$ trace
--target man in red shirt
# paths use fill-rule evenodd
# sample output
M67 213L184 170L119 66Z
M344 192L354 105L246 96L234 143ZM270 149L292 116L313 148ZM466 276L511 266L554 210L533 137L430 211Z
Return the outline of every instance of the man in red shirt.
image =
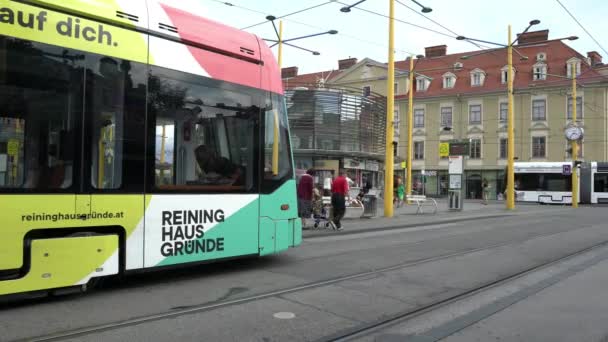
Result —
M302 221L302 226L305 227L306 222L306 218L310 218L312 214L312 198L313 194L314 180L312 176L313 172L310 168L300 179L297 189L298 205L298 209L299 215Z
M335 228L338 230L342 230L341 220L344 216L346 208L346 197L348 196L349 188L348 182L346 178L346 172L343 170L341 170L339 176L334 179L331 190L332 192L332 200L331 198L333 212L333 216L332 220Z

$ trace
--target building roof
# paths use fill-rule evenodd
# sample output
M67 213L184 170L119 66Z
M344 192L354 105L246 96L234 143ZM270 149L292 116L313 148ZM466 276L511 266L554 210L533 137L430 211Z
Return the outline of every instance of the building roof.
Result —
M298 75L294 77L287 78L283 78L283 85L285 89L292 89L296 87L317 87L319 80L324 79L326 84L346 70L328 70L324 71L312 73Z
M506 69L507 59L507 49L500 49L490 53L486 53L475 56L479 51L451 54L438 57L421 58L414 61L416 76L420 74L432 79L427 91L413 93L415 98L422 98L461 94L461 95L490 93L500 91L506 91L507 85L501 82L501 69ZM561 41L556 39L532 44L514 46L522 55L527 56L528 60L521 60L519 55L513 51L513 65L515 70L514 89L534 87L569 85L572 81L562 78L548 75L546 80L533 80L533 69L534 65L541 62L537 60L537 54L545 53L546 59L547 73L566 77L567 73L566 61L574 57L581 59L581 74L577 80L581 83L588 83L601 80L601 74L587 63L585 57ZM485 74L485 80L482 86L471 86L471 72L476 69L481 69ZM443 75L450 70L457 78L454 87L449 89L443 89ZM395 63L395 67L399 69L409 69L409 59ZM462 63L463 67L459 70L454 68L454 64L458 62ZM395 98L407 98L408 95L399 95ZM462 59L463 56L472 56L466 59Z

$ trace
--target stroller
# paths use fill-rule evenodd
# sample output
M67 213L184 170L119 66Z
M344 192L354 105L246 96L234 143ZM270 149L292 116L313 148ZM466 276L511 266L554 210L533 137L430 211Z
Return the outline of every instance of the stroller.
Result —
M313 208L314 228L318 228L323 222L325 228L329 228L331 224L331 197L323 196L321 199L313 201Z

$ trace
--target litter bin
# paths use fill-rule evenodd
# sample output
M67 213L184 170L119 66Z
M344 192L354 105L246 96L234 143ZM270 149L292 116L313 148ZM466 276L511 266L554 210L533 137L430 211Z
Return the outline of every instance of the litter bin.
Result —
M364 196L362 200L364 208L364 211L361 217L375 217L377 212L377 197L374 195L370 195L368 194Z

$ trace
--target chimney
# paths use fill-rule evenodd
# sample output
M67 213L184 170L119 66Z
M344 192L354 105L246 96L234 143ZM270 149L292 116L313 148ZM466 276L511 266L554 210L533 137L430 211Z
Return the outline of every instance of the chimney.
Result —
M282 68L281 73L281 75L283 79L288 78L292 78L297 76L298 74L298 67L294 66L295 67L290 67Z
M358 61L358 59L356 58L350 58L346 59L338 60L339 70L344 70L349 68L356 64Z
M426 47L425 50L425 57L429 58L432 57L438 57L445 56L447 52L447 45L437 45L439 46Z
M534 31L528 32L521 34L517 34L518 40L517 44L520 45L534 43L543 42L548 40L549 32L549 30L542 30L540 31Z
M595 66L603 64L602 63L602 56L596 51L591 51L587 53L587 57L589 58L591 66Z

